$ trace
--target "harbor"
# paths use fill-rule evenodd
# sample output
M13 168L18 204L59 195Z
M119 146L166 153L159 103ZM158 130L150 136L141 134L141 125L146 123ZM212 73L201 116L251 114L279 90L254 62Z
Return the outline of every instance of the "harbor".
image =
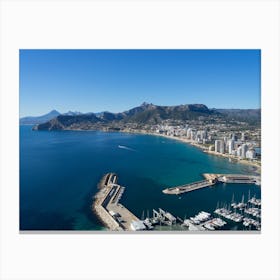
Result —
M200 211L197 215L184 220L182 226L186 226L190 231L221 230L224 230L226 225L229 223L238 225L244 230L252 230L261 231L261 200L254 197L250 199L250 191L248 195L248 200L246 203L243 196L241 202L235 202L233 198L232 204L223 203L219 204L218 202L216 208L212 214L204 211ZM255 206L257 200L259 206ZM241 207L236 207L237 204Z
M249 184L253 184L260 185L260 176L254 176L239 174L216 174L204 173L203 176L205 180L195 182L178 186L164 189L162 192L165 194L173 194L177 195L192 191L201 189L206 187L213 186L219 183L228 183Z
M162 208L152 209L150 218L149 211L143 211L141 218L139 218L119 202L126 188L117 183L117 175L114 173L106 173L103 177L98 185L99 192L93 198L92 210L99 218L102 223L111 231L146 231L167 229L169 230L192 231L204 231L227 230L228 225L236 224L244 230L252 230L261 231L261 199L257 199L255 196L251 197L249 191L247 200L246 202L243 194L241 201L235 201L233 195L231 203L217 203L216 209L212 212L200 211L195 215L188 218L181 218ZM228 179L226 174L205 174L205 177L211 179L213 185L220 177ZM242 180L256 180L249 176L241 176ZM229 175L232 181L232 174Z

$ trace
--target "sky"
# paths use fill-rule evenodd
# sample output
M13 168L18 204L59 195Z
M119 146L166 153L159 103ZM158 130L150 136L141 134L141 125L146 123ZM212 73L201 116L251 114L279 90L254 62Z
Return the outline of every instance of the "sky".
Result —
M20 116L40 116L54 109L62 113L73 111L78 111L83 113L108 111L113 112L121 112L140 105L144 102L152 103L158 105L204 104L210 108L230 108L249 109L260 108L260 88L261 54L260 50L20 50L19 56L20 62L19 84L20 108Z

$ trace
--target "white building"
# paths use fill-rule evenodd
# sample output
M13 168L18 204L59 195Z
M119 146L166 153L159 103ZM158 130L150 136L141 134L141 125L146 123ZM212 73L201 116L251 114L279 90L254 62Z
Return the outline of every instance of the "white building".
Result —
M241 158L246 158L246 152L248 151L248 147L247 144L242 144L241 149Z
M207 131L205 130L200 130L200 132L199 130L197 134L201 136L199 137L202 139L206 139L207 137Z
M232 135L231 139L235 141L237 140L237 138L235 134L236 133L232 133Z
M224 153L224 141L222 140L215 140L215 152L220 153Z
M241 157L242 153L242 146L240 146L237 148L237 153L235 154L239 157Z
M192 130L193 129L189 128L187 130L187 135L186 135L189 140L191 138L191 134Z
M251 159L257 158L256 157L256 153L254 149L251 149L247 151L246 154L246 158Z
M232 152L234 149L234 140L230 139L232 140L228 140L228 153L231 154L232 154Z
M191 140L195 140L196 136L196 131L192 130L191 133Z

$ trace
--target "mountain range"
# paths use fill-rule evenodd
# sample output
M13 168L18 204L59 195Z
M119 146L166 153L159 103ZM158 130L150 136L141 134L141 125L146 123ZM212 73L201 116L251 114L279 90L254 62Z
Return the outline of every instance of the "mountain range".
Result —
M44 122L37 123L33 129L38 130L64 130L73 129L77 130L100 129L104 129L104 128L117 130L118 128L132 124L140 126L149 125L153 125L161 123L165 121L194 121L198 120L211 121L216 121L220 119L224 119L230 121L240 121L259 126L261 118L261 113L260 109L209 109L206 105L200 104L190 104L174 106L160 106L145 102L139 106L120 113L113 113L106 111L98 113L90 113L84 114L77 112L66 114L60 114L55 116Z
M55 110L53 110L48 113L44 115L40 116L29 116L21 118L20 119L20 124L23 125L33 125L37 124L44 123L62 114Z
M20 118L20 125L34 125L44 123L60 115L73 116L79 115L83 114L80 112L74 111L69 111L65 113L62 114L56 110L53 110L48 113L41 116L29 116Z

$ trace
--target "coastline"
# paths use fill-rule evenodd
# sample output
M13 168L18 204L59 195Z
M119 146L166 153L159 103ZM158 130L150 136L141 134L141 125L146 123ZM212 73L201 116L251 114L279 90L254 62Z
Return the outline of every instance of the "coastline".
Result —
M129 130L112 131L104 130L97 130L69 129L65 129L65 131L93 131L112 132L116 132L134 134L139 134L146 135L157 136L170 139L172 140L176 140L183 143L193 146L201 150L205 153L216 156L226 158L233 160L233 163L241 164L254 167L254 172L258 174L259 175L261 175L261 164L254 162L242 159L239 159L238 157L228 154L224 154L218 153L214 151L209 151L207 148L200 144L193 142L192 140L180 137L172 136L165 135L151 132L149 132L142 130L133 130L135 131Z
M195 143L191 140L184 138L165 135L150 132L138 131L129 131L123 130L125 131L120 131L122 132L135 134L139 134L157 136L170 139L179 141L183 143L188 144L197 148L210 155L226 158L233 160L233 163L241 164L254 167L254 172L260 175L261 175L261 167L258 163L242 159L239 159L238 157L228 154L224 154L218 153L214 151L210 151L205 147L200 144Z

